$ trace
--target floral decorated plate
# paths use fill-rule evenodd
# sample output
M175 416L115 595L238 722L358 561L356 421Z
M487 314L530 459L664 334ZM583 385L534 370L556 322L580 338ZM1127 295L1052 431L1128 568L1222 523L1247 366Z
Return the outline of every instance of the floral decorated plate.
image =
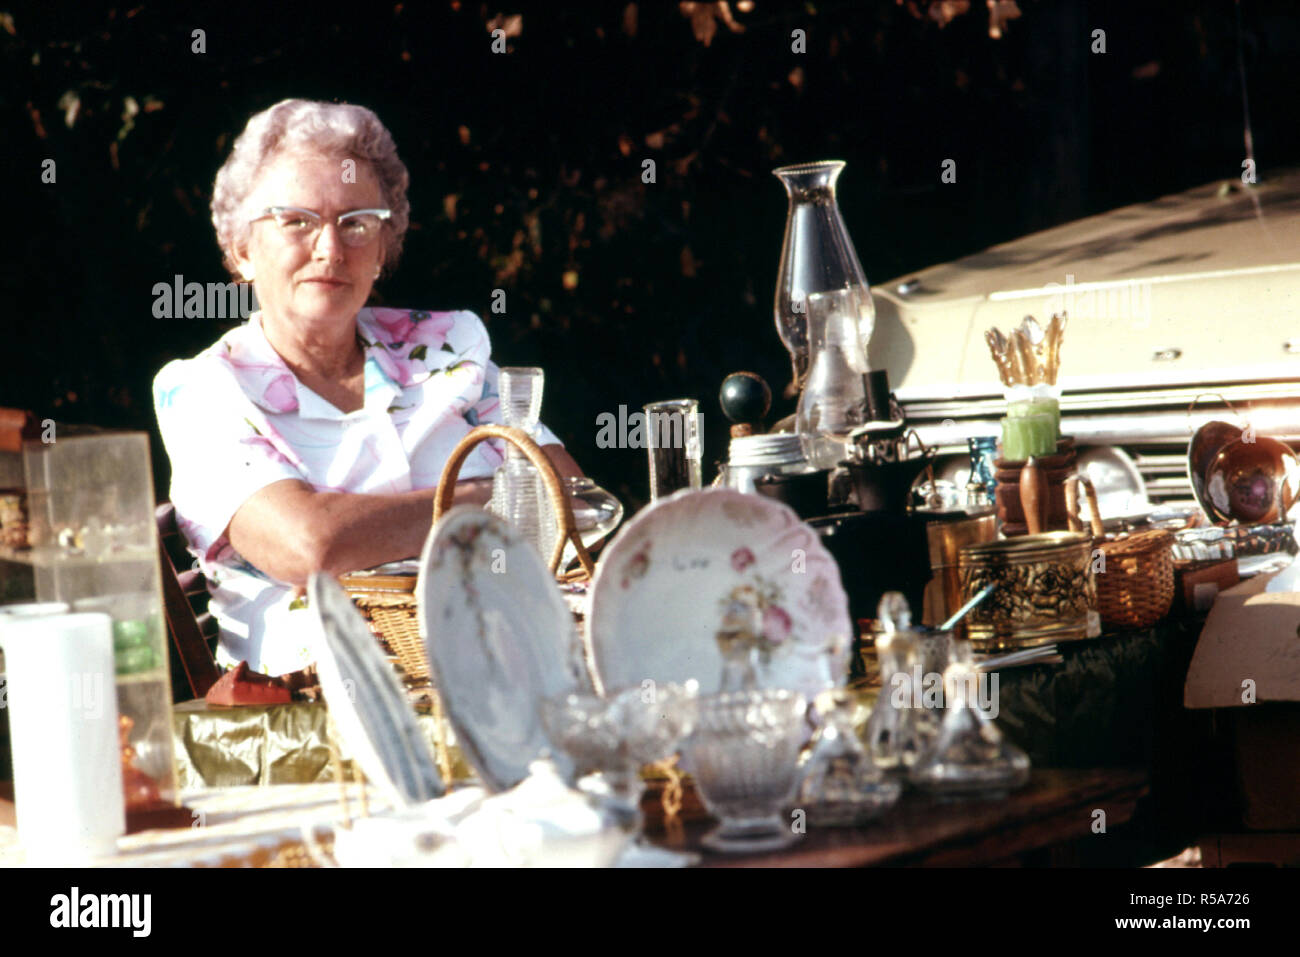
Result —
M362 616L338 582L326 574L312 574L308 584L309 605L320 623L315 654L322 691L341 737L369 779L384 790L397 805L415 806L443 795L445 789L429 745L416 723L415 715L393 669Z
M417 595L419 621L429 664L464 755L490 791L505 791L528 777L530 764L549 744L538 714L542 699L592 690L583 645L555 580L534 547L516 535L513 528L489 512L469 505L448 510L428 538L421 559ZM566 775L571 771L562 755L553 756Z
M852 626L838 568L816 533L787 506L775 500L723 488L680 492L641 511L619 534L602 556L593 583L588 627L597 675L607 690L639 685L645 681L676 682L698 679L701 694L712 694L737 676L750 677L759 688L787 688L813 697L822 690L842 685L848 672ZM751 628L732 628L738 609L752 609Z

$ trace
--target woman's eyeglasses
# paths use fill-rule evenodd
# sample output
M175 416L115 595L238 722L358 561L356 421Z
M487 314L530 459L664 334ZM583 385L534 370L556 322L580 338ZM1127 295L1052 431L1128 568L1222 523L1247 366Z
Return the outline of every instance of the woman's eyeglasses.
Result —
M284 206L266 207L259 216L249 221L256 222L263 219L272 219L282 234L292 241L314 244L323 227L323 218L319 213L307 209ZM364 247L377 236L384 221L391 217L391 209L358 209L341 214L335 221L340 237L345 245L353 248Z

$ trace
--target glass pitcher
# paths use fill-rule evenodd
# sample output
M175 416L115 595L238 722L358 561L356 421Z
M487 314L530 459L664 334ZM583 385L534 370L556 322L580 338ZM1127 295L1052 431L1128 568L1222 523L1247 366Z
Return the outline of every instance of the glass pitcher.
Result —
M857 326L864 356L874 327L875 311L867 282L836 201L836 181L845 164L841 161L824 161L780 168L773 171L787 191L789 203L774 304L775 320L779 336L793 359L793 380L786 390L787 397L793 397L802 385L811 363L806 304L808 295L847 288L853 292L857 307Z

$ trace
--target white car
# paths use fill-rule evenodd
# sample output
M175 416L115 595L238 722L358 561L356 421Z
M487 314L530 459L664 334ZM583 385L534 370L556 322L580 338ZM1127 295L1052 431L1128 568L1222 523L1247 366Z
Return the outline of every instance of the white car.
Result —
M1069 223L872 287L877 322L870 346L871 367L887 369L898 400L924 443L941 448L944 475L959 486L965 482L967 437L998 434L1006 400L983 335L992 326L1008 332L1030 313L1045 324L1054 312L1069 315L1061 357L1062 433L1075 436L1081 459L1104 488L1103 515L1140 510L1149 504L1194 505L1186 469L1186 446L1195 427L1214 418L1238 422L1227 402L1260 433L1293 442L1300 438L1300 169L1248 187L1239 181L1220 182Z

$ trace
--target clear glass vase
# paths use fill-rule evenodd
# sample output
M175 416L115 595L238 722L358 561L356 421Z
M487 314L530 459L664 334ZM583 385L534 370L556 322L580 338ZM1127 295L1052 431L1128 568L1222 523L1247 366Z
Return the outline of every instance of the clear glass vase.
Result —
M539 472L522 451L512 444L507 443L505 460L495 473L489 510L514 526L523 538L533 543L545 560L549 560L558 532L554 511ZM533 437L539 417L544 381L543 369L533 367L507 367L500 370L499 391L504 425L520 429Z
M751 853L779 849L799 839L800 835L783 813L793 799L799 782L798 760L807 732L805 698L790 690L772 689L722 693L701 699L690 751L696 788L710 814L721 823L701 840L705 846L721 852Z
M867 282L836 200L836 181L845 164L841 161L824 161L780 168L773 171L786 189L789 203L774 304L776 328L793 361L793 380L785 393L791 398L804 383L811 361L806 305L809 294L849 289L856 303L858 332L864 356L874 327L875 311Z
M923 735L918 723L920 690L914 679L914 668L918 660L917 648L910 632L899 631L878 636L876 642L882 686L867 726L867 748L876 765L884 770L907 769L914 764L923 748Z

